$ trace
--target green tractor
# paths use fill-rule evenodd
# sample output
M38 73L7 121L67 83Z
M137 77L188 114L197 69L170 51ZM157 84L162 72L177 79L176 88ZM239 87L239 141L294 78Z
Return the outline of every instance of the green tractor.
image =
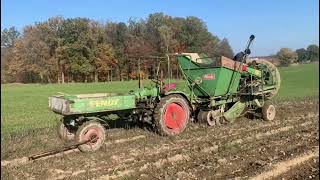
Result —
M77 148L84 152L90 152L98 150L104 142L106 133L105 129L109 126L110 119L117 120L129 119L137 122L150 123L160 135L169 136L174 136L183 132L187 126L189 121L199 122L203 122L211 126L232 122L237 118L247 113L258 116L267 121L272 121L275 117L275 107L269 100L276 95L280 87L280 75L276 67L271 62L259 60L247 62L247 58L250 53L250 45L255 38L252 34L245 50L237 54L233 60L223 56L217 57L210 57L193 53L167 54L165 58L160 57L156 78L152 79L152 86L141 88L141 82L139 77L139 90L135 91L130 91L126 94L110 93L67 95L65 94L49 97L49 108L54 112L63 116L57 127L59 137L64 140L74 140L79 143L83 143ZM177 83L171 82L170 75L171 57L176 60L184 77L184 89L177 88ZM161 70L159 73L160 65L163 61L167 63L168 73L166 80L163 80L163 74Z

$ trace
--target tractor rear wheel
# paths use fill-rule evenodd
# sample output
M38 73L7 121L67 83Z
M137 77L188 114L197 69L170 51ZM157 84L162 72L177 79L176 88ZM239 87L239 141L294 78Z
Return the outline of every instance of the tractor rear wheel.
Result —
M70 128L66 126L63 122L63 120L61 120L57 123L56 130L57 128L57 133L59 138L64 141L69 141L74 140L75 136L75 131L74 131Z
M262 108L262 114L263 120L267 121L271 121L274 120L276 114L276 110L274 105L268 102L266 102Z
M188 123L190 115L190 108L185 98L180 95L174 94L176 95L169 95L161 99L154 111L154 122L156 127L156 131L161 135L166 136L172 136L177 135L183 132L185 129Z
M90 141L86 143L79 146L78 147L80 151L85 152L93 152L99 149L103 144L104 143L106 134L105 129L101 124L101 123L94 121L87 121L80 126L76 133L76 141L79 143L87 141Z

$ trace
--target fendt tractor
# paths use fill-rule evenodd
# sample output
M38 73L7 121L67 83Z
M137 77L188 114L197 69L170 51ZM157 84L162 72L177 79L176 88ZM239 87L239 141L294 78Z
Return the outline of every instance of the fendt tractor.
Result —
M280 75L277 68L271 62L260 60L256 60L248 62L248 57L251 52L249 48L255 37L251 35L245 50L239 53L232 59L222 56L209 57L203 54L191 53L168 54L163 58L158 58L158 66L156 75L151 78L151 82L149 87L140 87L141 82L139 77L139 89L125 94L115 93L82 94L76 95L62 94L49 97L49 108L54 112L62 116L61 120L58 125L58 135L63 140L74 140L79 144L78 148L83 152L90 152L98 150L104 143L107 129L110 121L118 121L120 120L146 123L151 125L158 134L165 136L174 136L183 132L186 128L189 121L206 123L210 126L213 126L232 122L237 118L245 114L250 114L254 116L267 121L271 121L275 118L276 110L270 99L276 95L280 87ZM184 77L184 81L170 79L170 59L175 59ZM160 63L165 63L167 69L168 75L164 80L162 71L159 72ZM184 83L184 88L181 89L177 88L177 83Z

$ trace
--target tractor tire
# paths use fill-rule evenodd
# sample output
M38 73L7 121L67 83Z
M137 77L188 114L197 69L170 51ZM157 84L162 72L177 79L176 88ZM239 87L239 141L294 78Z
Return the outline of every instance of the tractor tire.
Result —
M262 116L263 120L268 121L273 121L275 117L276 113L276 109L274 105L272 103L266 102L262 108Z
M61 140L66 141L70 141L75 139L75 131L71 130L71 128L66 127L66 126L63 122L63 120L62 120L58 122L56 128L58 136Z
M169 95L161 99L159 103L157 105L155 109L153 117L154 117L154 122L157 133L164 136L174 136L179 134L183 132L185 129L188 123L190 116L190 108L186 99L180 95L175 94L173 95Z
M265 98L268 100L272 99L278 92L280 88L281 84L281 79L280 74L277 67L275 65L268 61L264 60L254 60L259 64L263 64L267 66L272 72L273 70L273 74L272 75L276 82L276 87L274 91L270 92L270 94L268 94Z
M99 149L104 143L106 134L105 129L101 124L101 123L94 121L87 121L80 126L76 133L76 141L79 143L84 142L88 140L92 140L91 141L84 144L78 146L79 150L82 152L93 152Z

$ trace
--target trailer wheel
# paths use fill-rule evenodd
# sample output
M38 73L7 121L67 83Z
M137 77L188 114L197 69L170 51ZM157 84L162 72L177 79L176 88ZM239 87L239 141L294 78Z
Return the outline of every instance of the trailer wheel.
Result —
M93 152L99 149L103 144L105 140L106 133L104 128L99 122L93 121L87 121L80 126L76 133L76 141L80 143L83 142L90 140L90 141L86 143L79 146L78 147L80 151L85 152Z
M263 120L267 121L271 121L274 120L276 113L276 109L274 105L270 103L267 102L262 108L262 114Z
M159 134L165 136L172 136L177 135L183 132L185 129L188 123L190 115L190 108L187 101L180 95L174 94L176 95L169 95L161 99L154 111L154 117L156 129Z
M59 121L57 124L57 133L59 138L64 141L69 141L74 140L75 136L75 132L71 130L71 128L66 127L66 125L62 122L64 121Z

